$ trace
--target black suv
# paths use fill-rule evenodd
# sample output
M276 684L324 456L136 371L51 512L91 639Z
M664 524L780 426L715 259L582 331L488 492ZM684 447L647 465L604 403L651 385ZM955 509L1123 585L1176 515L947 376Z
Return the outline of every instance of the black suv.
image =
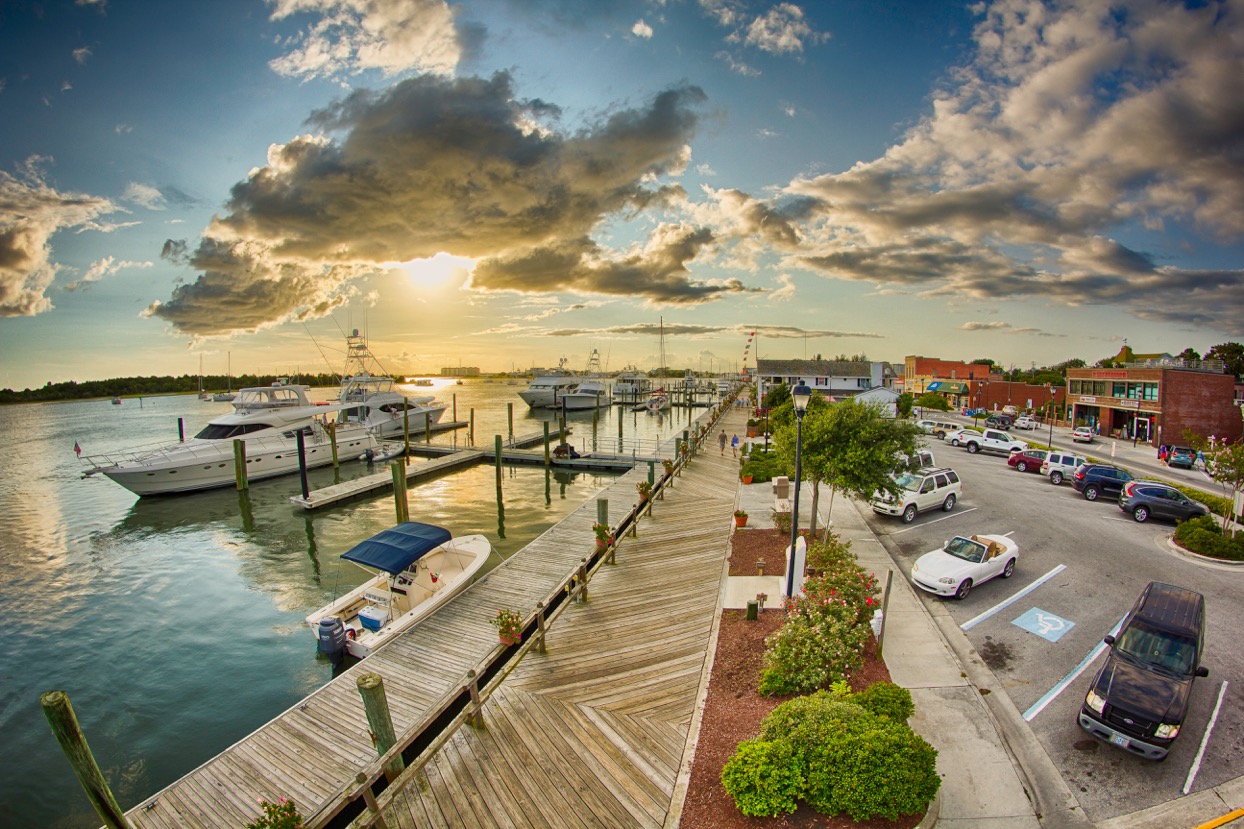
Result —
M1208 677L1208 670L1200 664L1205 640L1205 603L1202 594L1171 585L1150 581L1123 622L1117 637L1108 635L1104 639L1109 648L1107 661L1094 679L1078 717L1078 724L1093 736L1145 758L1159 761L1164 760L1184 721L1195 677Z
M1125 484L1132 480L1130 473L1118 467L1107 464L1084 464L1075 470L1071 478L1073 488L1090 501L1095 501L1101 494L1118 495Z
M1013 418L1008 415L1002 414L991 414L986 418L985 423L986 427L1005 430L1010 428L1013 423Z
M1208 507L1187 497L1176 488L1161 482L1144 480L1133 480L1124 485L1119 497L1119 505L1121 510L1132 515L1135 521L1143 523L1151 517L1182 521L1208 514Z

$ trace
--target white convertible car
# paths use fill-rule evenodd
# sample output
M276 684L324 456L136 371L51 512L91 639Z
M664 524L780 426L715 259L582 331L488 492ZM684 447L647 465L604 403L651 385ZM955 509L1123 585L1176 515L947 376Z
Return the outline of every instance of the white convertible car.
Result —
M1019 552L1015 541L1003 535L973 535L969 537L956 536L945 543L941 549L928 552L920 557L913 566L911 575L913 583L918 587L934 594L964 599L973 587L998 576L1008 578L1013 574Z

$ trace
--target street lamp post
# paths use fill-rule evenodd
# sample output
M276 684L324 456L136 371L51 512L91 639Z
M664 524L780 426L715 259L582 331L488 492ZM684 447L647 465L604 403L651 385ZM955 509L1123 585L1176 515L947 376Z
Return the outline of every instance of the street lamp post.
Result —
M793 388L791 395L797 422L797 435L795 459L795 477L792 513L790 551L788 559L785 596L789 599L793 596L796 553L796 543L798 538L799 500L801 480L802 420L810 401L812 393L810 388L801 383Z
M1047 395L1047 417L1049 420L1049 438L1048 440L1049 448L1052 452L1052 434L1054 417L1053 416L1052 393L1052 383L1046 383Z

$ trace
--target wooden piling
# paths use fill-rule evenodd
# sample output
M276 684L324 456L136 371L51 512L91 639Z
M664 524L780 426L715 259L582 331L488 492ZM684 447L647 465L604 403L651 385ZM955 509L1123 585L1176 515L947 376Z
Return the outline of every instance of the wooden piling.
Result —
M336 432L337 422L331 422L326 424L326 428L329 434L332 457L332 465L334 469L339 469L339 464L338 446L336 439Z
M109 829L131 829L123 811L110 790L82 732L67 695L63 691L55 690L41 694L40 702L50 727L93 807Z
M514 437L514 413L513 402L507 404L508 436L509 441L512 442Z
M502 487L502 438L499 434L495 436L494 446L495 456L495 473L496 485L499 495Z
M547 421L543 423L543 436L544 458L544 464L546 468L551 465L550 442L550 426Z
M247 462L246 457L245 442L240 439L234 439L233 444L234 452L235 478L236 488L241 491L248 490Z
M356 684L362 699L378 756L383 756L397 743L396 735L394 730L381 676L374 673L366 673L359 676ZM391 782L404 770L405 764L399 752L385 767L386 778Z
M305 443L305 438L302 430L296 431L296 441L301 490L302 496L305 499L309 497L309 484L307 476L307 469Z
M406 485L406 477L403 465L400 461L394 461L391 465L396 514L396 521L400 523L409 521L409 512Z

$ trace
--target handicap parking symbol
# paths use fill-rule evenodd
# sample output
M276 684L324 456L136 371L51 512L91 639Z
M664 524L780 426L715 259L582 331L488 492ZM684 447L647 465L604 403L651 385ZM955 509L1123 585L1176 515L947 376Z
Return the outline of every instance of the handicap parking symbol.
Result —
M1073 627L1075 623L1034 607L1015 619L1012 623L1049 641L1056 642L1068 631Z

